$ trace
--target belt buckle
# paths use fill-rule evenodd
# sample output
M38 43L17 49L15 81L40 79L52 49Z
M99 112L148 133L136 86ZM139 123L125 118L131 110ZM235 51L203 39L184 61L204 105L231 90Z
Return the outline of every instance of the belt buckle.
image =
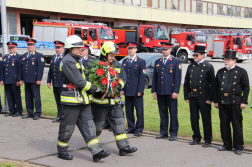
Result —
M197 89L193 89L193 92L197 92Z
M224 97L228 97L228 93L224 93Z

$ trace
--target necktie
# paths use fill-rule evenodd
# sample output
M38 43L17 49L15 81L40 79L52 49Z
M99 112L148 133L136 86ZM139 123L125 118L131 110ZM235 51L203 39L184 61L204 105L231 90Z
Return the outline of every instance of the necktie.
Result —
M28 53L27 58L29 58L30 54L31 53Z
M57 60L59 56L58 54L55 59L54 63L56 63Z
M132 59L129 59L128 66L132 65L131 64Z
M167 59L168 58L164 58L163 64L165 64Z
M9 58L13 55L9 54L8 59L11 59Z

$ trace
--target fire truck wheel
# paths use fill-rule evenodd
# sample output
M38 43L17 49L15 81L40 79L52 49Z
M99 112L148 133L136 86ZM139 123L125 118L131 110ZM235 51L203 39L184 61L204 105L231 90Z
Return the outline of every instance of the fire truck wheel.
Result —
M180 52L177 57L181 60L182 63L187 63L188 61L188 56L186 52Z
M149 86L149 82L147 76L146 78L145 85L144 89L148 89Z
M237 63L242 63L244 61L242 60L237 60Z

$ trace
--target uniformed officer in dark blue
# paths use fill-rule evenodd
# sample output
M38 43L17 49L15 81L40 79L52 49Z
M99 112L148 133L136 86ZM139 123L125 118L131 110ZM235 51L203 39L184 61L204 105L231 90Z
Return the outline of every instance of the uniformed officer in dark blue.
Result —
M0 78L1 78L3 71L3 58L1 52L0 54ZM2 108L1 99L1 95L0 97L0 113L2 112Z
M16 53L17 47L17 43L13 42L7 42L8 49L9 53L3 57L3 72L1 76L1 85L5 84L4 85L6 95L10 113L5 114L5 116L11 116L16 117L20 116L23 110L22 109L22 104L20 86L21 74L22 64L21 59L21 55L20 55Z
M52 120L52 122L58 122L60 121L62 117L62 112L61 114L62 108L60 102L60 95L62 91L62 89L63 81L61 80L60 69L60 64L63 57L64 49L64 42L58 41L54 41L56 54L52 57L50 64L49 71L48 70L47 84L48 88L52 89L51 88L51 81L53 85L53 91L55 99L57 106L57 110L58 110L56 119Z
M41 104L40 89L41 81L43 76L44 66L44 59L43 54L39 53L40 52L35 51L35 46L36 40L31 38L30 38L26 40L27 42L27 46L28 52L26 53L22 56L23 68L22 73L23 71L23 81L25 84L25 98L26 104L27 114L22 116L22 118L33 118L33 120L38 120L40 117L42 112L41 109ZM35 107L36 111L34 114L34 100L35 102Z
M88 54L89 49L90 45L84 44L84 45L81 49L81 58L82 56L81 60L85 69L88 70L91 68L88 63L92 62L91 61L91 60L95 60L95 58L94 58L89 55ZM88 74L86 73L85 73L87 81L88 79Z
M162 50L163 57L157 60L156 60L154 69L152 87L153 98L158 101L159 112L161 121L160 126L160 135L156 136L157 139L168 138L168 124L169 120L168 115L168 107L170 114L170 126L169 130L170 136L169 140L172 141L176 140L179 126L178 124L177 109L177 99L180 88L181 82L181 74L182 68L180 59L175 58L170 55L172 48L173 44L166 42L160 42L162 46L161 50Z
M144 128L144 118L143 101L144 89L146 77L146 61L136 55L137 49L137 43L133 41L130 41L126 43L126 44L129 56L131 56L129 58L124 60L122 64L127 76L127 79L126 84L124 88L121 92L121 94L125 95L125 102L126 116L128 124L128 128L127 133L132 133L136 136L141 136ZM134 110L134 106L136 109L137 120L135 124Z

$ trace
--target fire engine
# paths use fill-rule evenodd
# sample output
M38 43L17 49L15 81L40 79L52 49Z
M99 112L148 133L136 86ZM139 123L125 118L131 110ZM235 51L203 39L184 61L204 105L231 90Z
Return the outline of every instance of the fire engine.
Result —
M136 41L138 44L138 53L143 52L161 52L160 48L161 46L160 42L168 42L167 29L165 26L161 25L141 25L139 26L132 26L114 27L112 28L115 40L115 43L118 45L119 49L119 54L116 56L127 56L127 49L125 45L126 42L131 41Z
M101 44L105 42L106 41L110 41L114 42L114 39L113 34L111 28L108 27L107 24L101 23L90 23L82 21L74 21L54 20L45 19L40 22L35 21L33 24L33 38L35 38L38 42L42 41L46 41L50 42L57 40L63 41L64 42L67 37L71 35L77 35L84 41L82 42L91 45L94 51L94 56L99 56L100 52ZM47 61L47 57L45 57Z
M225 50L228 49L237 51L237 62L240 63L244 61L245 60L251 59L252 55L251 56L252 52L251 40L252 36L251 37L252 30L250 29L217 29L219 30L213 29L205 29L207 30L202 30L209 36L218 36L214 40L213 46L213 50L209 50L209 52L208 56L212 58L213 59L223 59L223 55L225 54Z
M182 63L187 63L189 59L192 63L194 61L193 56L193 52L195 45L201 45L205 46L205 50L207 49L207 45L206 40L207 38L205 33L195 29L172 29L170 32L170 36L169 34L172 43L174 43L173 49L171 53L174 57L176 57L180 59Z

